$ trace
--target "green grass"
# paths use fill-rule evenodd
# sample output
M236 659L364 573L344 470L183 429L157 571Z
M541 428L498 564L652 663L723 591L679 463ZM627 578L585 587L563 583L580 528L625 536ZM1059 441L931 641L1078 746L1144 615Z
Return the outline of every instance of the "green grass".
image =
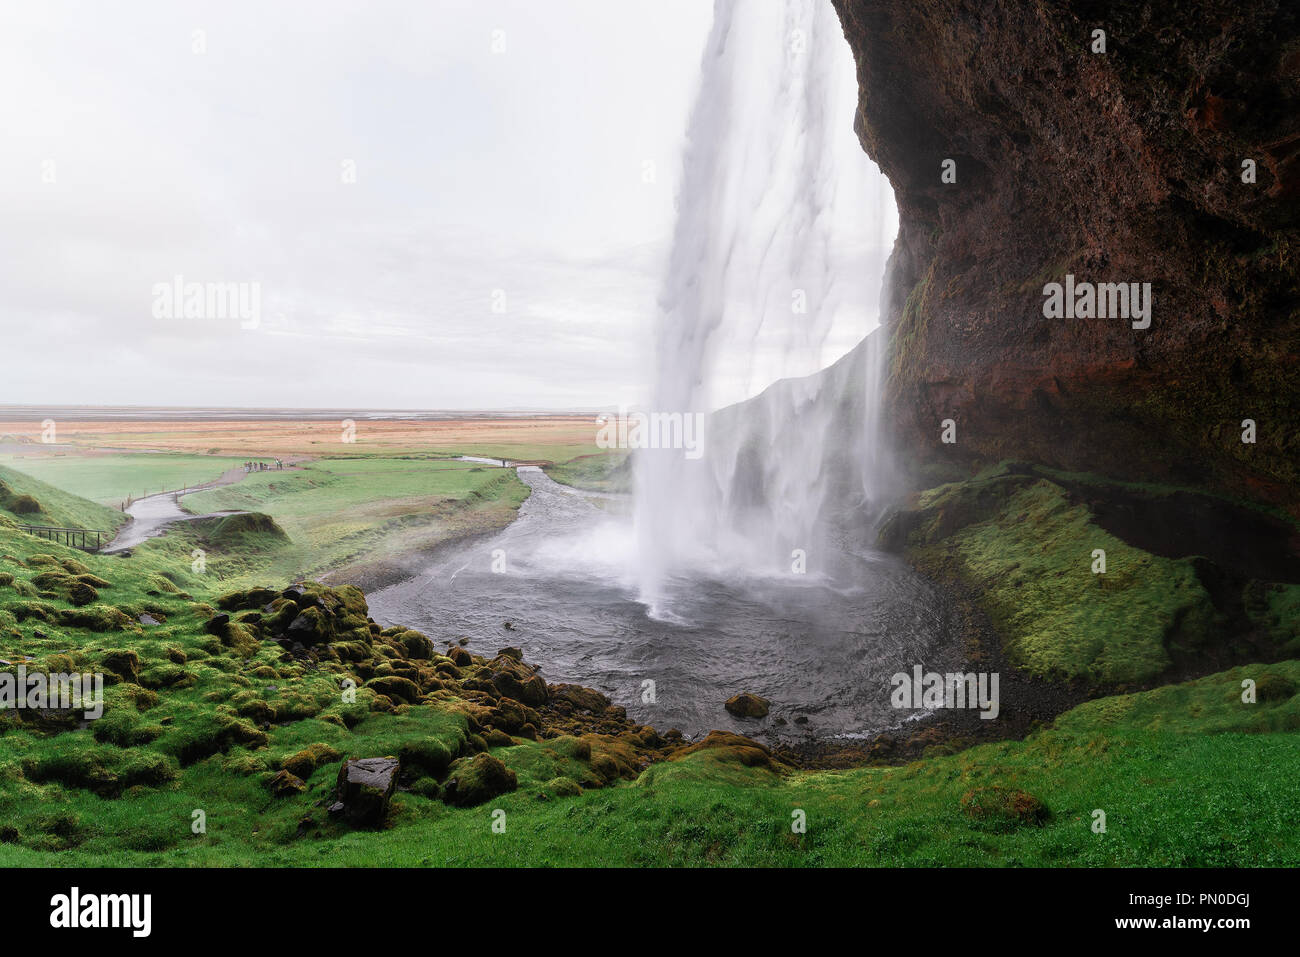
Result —
M1079 678L1106 688L1150 681L1168 669L1176 659L1187 663L1216 643L1224 650L1235 647L1231 624L1217 608L1197 573L1195 557L1168 559L1130 545L1100 527L1087 506L1040 470L1028 475L998 465L969 479L928 490L885 531L895 535L911 560L933 575L955 577L971 588L991 620L1010 662L1042 678ZM1279 651L1298 636L1292 632L1299 604L1291 587L1254 585L1267 591L1255 611L1275 633ZM1105 573L1093 573L1095 550L1105 551ZM1144 487L1153 496L1169 490ZM1070 476L1075 481L1096 477Z
M70 493L106 505L118 505L129 497L140 498L146 493L177 489L214 480L227 470L242 464L243 459L182 453L124 453L88 455L70 452L36 456L0 456L0 462Z
M455 461L360 457L324 459L310 462L302 470L253 473L238 484L184 496L183 507L197 514L223 510L247 510L270 514L289 537L289 544L267 542L267 548L209 561L209 569L231 582L252 584L258 576L275 582L320 574L384 556L410 554L455 536L507 525L528 493L514 471ZM200 544L201 529L180 529L141 548L189 554L189 546Z
M615 493L629 493L632 487L630 458L627 452L604 452L596 454L584 455L546 467L545 472L556 482L585 490Z
M0 514L8 517L19 523L77 528L88 528L112 531L125 522L126 518L121 512L90 501L15 469L0 466ZM40 511L33 513L12 511L13 498L25 495L32 497L40 504Z
M412 792L398 794L389 826L380 832L350 832L326 820L319 804L329 800L339 760L326 761L311 774L307 793L288 798L270 797L264 781L281 760L309 745L326 745L339 755L395 754L413 742L436 740L454 750L466 738L463 718L449 705L414 706L401 715L370 713L348 729L330 683L303 672L271 680L252 677L257 668L283 668L264 649L246 660L214 647L181 617L166 631L88 643L134 644L147 662L176 647L193 656L183 667L195 684L160 691L158 703L142 711L122 685L111 689L109 712L122 742L153 738L132 747L96 742L93 729L46 737L14 729L0 737L0 816L20 837L0 846L0 866L354 865L417 866L613 865L859 866L863 865L1294 866L1300 862L1300 807L1294 800L1294 779L1300 771L1300 697L1249 705L1240 702L1240 679L1270 674L1300 683L1300 663L1245 667L1182 685L1086 703L1023 742L991 744L901 767L778 775L705 752L653 767L634 782L559 798L554 781L581 778L585 769L554 742L524 742L491 751L519 774L521 789L476 808L458 810ZM266 747L234 747L183 767L177 758L188 742L211 736L224 710L264 698L295 702L303 718L271 727ZM1052 813L1042 827L973 820L963 812L963 797L988 786L1023 790L1042 800ZM106 797L29 773L57 760L141 780L118 797ZM806 814L807 834L791 833L791 814ZM493 833L491 813L506 811L506 833ZM1107 833L1092 831L1094 809L1106 812ZM206 834L190 830L195 809L206 814Z
M1171 663L1164 643L1179 623L1192 619L1210 625L1215 611L1189 560L1163 559L1127 545L1094 525L1086 506L1070 505L1061 489L1041 481L1013 495L992 519L964 528L947 541L960 555L966 574L979 585L983 601L1006 640L1004 646L1013 663L1044 676L1081 676L1110 683L1138 681L1157 675ZM1094 549L1105 550L1106 573L1092 573Z

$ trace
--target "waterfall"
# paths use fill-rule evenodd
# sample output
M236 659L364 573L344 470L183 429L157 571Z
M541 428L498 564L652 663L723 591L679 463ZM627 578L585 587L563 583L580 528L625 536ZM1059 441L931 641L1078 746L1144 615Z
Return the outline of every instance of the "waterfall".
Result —
M670 448L641 448L635 455L635 528L640 596L652 615L671 616L672 581L679 576L788 574L821 572L830 506L864 506L879 495L885 466L877 431L883 336L866 336L878 323L885 258L898 226L889 184L862 151L851 129L857 94L853 59L829 0L716 0L696 101L691 115L678 195L678 216L657 320L650 414L700 416L705 423L701 456Z

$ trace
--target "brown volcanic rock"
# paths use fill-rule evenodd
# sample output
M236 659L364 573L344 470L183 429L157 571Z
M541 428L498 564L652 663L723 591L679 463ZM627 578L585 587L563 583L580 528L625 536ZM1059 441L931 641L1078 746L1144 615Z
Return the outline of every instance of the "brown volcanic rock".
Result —
M1174 9L1154 1L1109 5L1073 0L1045 4L1011 0L833 0L857 60L860 98L855 127L865 148L894 184L901 217L889 304L893 350L889 394L900 447L915 449L921 465L1019 458L1122 476L1190 482L1278 502L1300 515L1293 491L1300 480L1300 56L1296 6L1278 2L1191 0ZM1150 329L1135 331L1125 319L1044 319L1042 286L1070 274L1089 282L1152 282L1154 305ZM941 420L957 420L957 445L939 443ZM1258 422L1257 445L1241 443L1241 421ZM1107 53L1090 52L1092 30L1106 30ZM1243 159L1257 161L1257 184L1241 182ZM940 182L941 162L957 161L957 183Z

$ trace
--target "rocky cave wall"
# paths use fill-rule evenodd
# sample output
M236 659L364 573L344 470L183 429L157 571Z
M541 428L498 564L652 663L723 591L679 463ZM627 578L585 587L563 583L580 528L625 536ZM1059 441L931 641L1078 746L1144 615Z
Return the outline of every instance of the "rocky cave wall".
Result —
M856 59L860 94L855 126L864 148L894 184L900 215L888 311L892 343L887 403L898 446L920 472L1015 458L1129 479L1194 484L1300 511L1300 51L1297 3L1198 0L1112 4L1075 0L833 0ZM1045 319L1043 287L1071 273L1077 282L1151 282L1152 324L1141 331L1122 318ZM957 424L956 444L939 441L944 418ZM1242 442L1242 420L1256 421L1257 442ZM956 183L940 180L945 159L956 160ZM1257 182L1243 183L1243 160L1255 160ZM1105 31L1105 52L1093 52L1095 30Z

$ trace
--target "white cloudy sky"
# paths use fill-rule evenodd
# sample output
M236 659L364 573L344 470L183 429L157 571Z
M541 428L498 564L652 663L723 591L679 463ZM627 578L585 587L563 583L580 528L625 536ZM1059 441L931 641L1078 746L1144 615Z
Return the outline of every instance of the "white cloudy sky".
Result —
M588 407L639 398L672 224L683 137L712 15L708 0L438 0L426 3L370 1L43 2L0 4L0 101L0 333L5 361L0 403L417 408ZM180 274L189 282L258 282L262 316L256 330L227 319L158 319L152 313L154 285ZM505 313L492 311L494 289L505 293ZM355 163L356 183L342 182L347 161Z

